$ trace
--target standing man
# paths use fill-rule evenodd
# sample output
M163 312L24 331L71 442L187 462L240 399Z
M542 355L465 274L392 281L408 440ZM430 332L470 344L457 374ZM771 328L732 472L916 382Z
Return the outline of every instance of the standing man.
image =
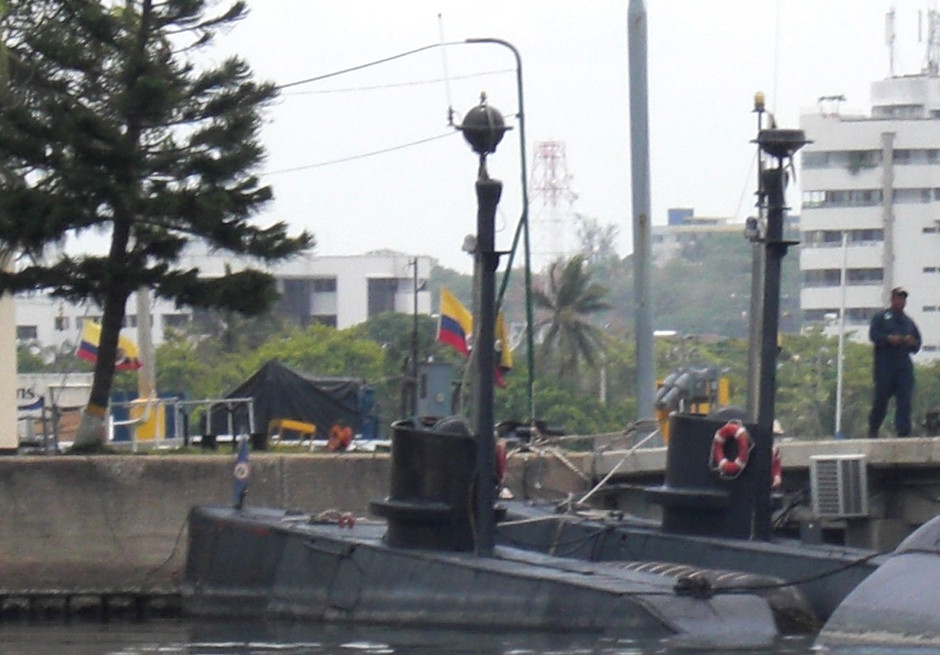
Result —
M871 321L869 336L874 345L873 367L874 381L874 398L869 420L869 438L877 438L880 427L885 417L890 396L895 396L895 428L898 436L909 436L911 429L911 396L914 384L914 370L910 355L919 351L921 344L921 336L917 327L911 318L904 313L908 292L901 286L892 289L890 307L877 313Z

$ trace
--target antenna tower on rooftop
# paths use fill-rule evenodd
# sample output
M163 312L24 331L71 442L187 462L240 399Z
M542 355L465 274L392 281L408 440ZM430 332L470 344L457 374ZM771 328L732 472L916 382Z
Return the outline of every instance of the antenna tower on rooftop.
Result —
M934 76L940 75L940 13L935 9L929 9L927 12L926 31L926 43L925 62L922 71L925 75ZM922 14L919 13L919 33L922 33Z

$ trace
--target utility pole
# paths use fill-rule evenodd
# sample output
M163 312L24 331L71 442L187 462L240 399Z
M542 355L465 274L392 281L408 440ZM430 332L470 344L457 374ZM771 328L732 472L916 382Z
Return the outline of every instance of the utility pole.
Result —
M654 419L655 373L650 261L651 253L650 183L649 174L649 135L647 72L647 16L643 0L630 0L628 12L628 32L630 115L634 261L634 280L636 339L637 420Z

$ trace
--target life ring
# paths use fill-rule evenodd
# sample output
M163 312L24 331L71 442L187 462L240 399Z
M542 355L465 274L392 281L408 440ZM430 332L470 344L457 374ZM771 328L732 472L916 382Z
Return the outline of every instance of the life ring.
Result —
M746 468L752 444L750 436L743 424L739 421L730 421L716 431L713 439L712 456L713 467L723 478L735 478ZM737 443L737 453L734 460L730 460L726 454L726 444L732 439Z
M782 462L779 448L778 446L774 446L772 453L771 473L772 479L772 489L779 489L782 485Z

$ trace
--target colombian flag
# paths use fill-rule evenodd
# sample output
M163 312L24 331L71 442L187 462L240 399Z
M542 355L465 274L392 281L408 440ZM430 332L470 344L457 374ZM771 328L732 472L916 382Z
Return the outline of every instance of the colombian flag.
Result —
M505 382L504 375L512 369L513 363L512 353L503 311L500 310L495 328L495 336L494 340L497 351L496 364L494 372L494 383L501 388L505 388Z
M82 335L76 355L80 358L93 363L97 361L98 349L101 332L101 326L93 321L85 319L83 323ZM118 348L115 363L115 370L137 370L142 366L136 344L131 339L119 335Z
M469 355L468 339L472 333L473 320L471 314L465 307L446 287L441 287L440 313L437 340L450 345L465 356Z

